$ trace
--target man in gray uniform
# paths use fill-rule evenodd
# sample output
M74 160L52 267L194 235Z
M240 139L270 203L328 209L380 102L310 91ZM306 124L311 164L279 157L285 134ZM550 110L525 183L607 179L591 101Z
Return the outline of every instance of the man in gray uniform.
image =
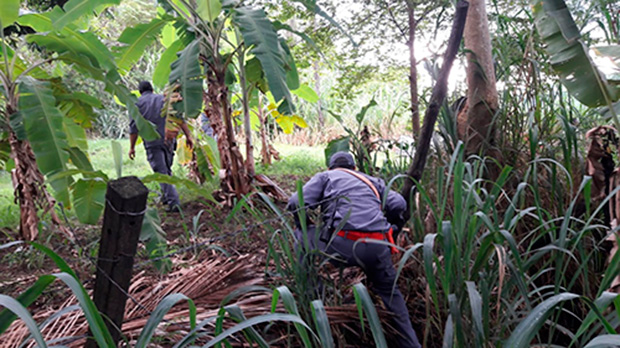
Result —
M344 265L361 267L372 285L372 289L381 297L387 309L394 313L394 326L401 335L397 338L399 348L421 347L411 324L406 304L402 295L397 286L392 290L397 275L392 263L391 252L398 252L385 245L364 241L364 239L375 239L393 242L392 233L394 228L401 228L405 224L404 215L406 208L406 202L400 194L390 190L385 205L385 215L381 207L386 188L383 180L355 171L355 161L349 153L339 152L331 157L328 171L316 174L303 188L303 200L307 208L313 209L320 205L324 228L320 237L308 236L311 241L319 239L318 248L331 255L336 255L344 261ZM289 200L287 210L296 211L299 206L298 196L294 193ZM338 226L342 226L341 230L334 231Z
M152 141L144 141L144 145L149 163L154 172L169 175L173 175L171 169L176 148L176 137L166 137L166 118L161 115L164 102L164 96L153 93L153 88L150 82L142 80L139 84L139 91L141 95L136 104L139 109L141 114L149 121L155 125L160 138ZM162 192L162 202L168 206L166 211L171 212L180 212L180 206L179 196L174 185L162 183L160 185ZM129 157L132 161L135 157L135 146L138 135L138 129L134 120L130 121L130 144ZM186 137L186 142L190 148L193 147L191 134L185 122L182 122L181 127Z

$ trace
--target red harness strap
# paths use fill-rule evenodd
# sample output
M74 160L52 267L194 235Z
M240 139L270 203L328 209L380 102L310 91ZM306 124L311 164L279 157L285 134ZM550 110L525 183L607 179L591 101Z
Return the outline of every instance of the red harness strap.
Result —
M393 231L391 227L388 232L384 233L378 232L370 232L348 231L340 230L337 235L348 239L354 241L362 239L386 240L390 243L395 245L393 237ZM391 252L393 255L399 252L397 248L393 246L390 246Z

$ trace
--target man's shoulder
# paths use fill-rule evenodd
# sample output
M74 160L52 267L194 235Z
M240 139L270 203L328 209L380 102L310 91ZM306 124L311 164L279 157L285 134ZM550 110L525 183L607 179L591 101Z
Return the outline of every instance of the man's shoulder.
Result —
M138 102L143 101L154 99L159 99L163 100L164 98L165 97L161 94L151 93L144 93L146 94L142 94L138 99Z

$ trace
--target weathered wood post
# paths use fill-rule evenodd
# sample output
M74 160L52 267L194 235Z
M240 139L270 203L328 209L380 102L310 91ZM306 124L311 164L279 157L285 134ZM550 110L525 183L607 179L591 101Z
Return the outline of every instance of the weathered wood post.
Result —
M128 289L131 281L133 265L147 200L148 190L138 178L131 176L108 182L106 197L106 201L98 259L94 292L94 302L103 317L115 343L121 339L121 333L118 329L122 326ZM97 348L97 343L90 338L86 344L86 348Z

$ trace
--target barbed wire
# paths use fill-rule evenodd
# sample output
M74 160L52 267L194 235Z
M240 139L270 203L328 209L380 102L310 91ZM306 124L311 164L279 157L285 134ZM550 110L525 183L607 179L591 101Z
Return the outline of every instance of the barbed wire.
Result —
M86 257L82 258L87 260L94 265L98 272L103 275L114 286L142 310L143 310L151 315L152 312L144 305L140 301L134 297L119 284L108 274L103 270L93 258L89 257ZM81 250L86 250L86 246L82 245L78 237L76 236L74 227L70 223L65 211L63 203L59 203L61 210L62 215L65 222L75 237L75 242ZM100 259L103 261L112 261L108 260Z
M277 217L266 219L254 224L241 228L229 233L209 238L209 239L196 244L179 249L161 256L155 257L145 261L135 264L134 267L139 267L159 261L172 258L177 255L182 254L194 250L201 249L214 243L222 240L234 237L244 232L249 232L254 229L264 225L283 220L285 216L293 216L301 211L310 208L304 205L305 206L300 206L295 209L285 211L285 212L273 212L279 214ZM342 197L332 197L317 202L311 205L315 207L331 201L339 199Z

